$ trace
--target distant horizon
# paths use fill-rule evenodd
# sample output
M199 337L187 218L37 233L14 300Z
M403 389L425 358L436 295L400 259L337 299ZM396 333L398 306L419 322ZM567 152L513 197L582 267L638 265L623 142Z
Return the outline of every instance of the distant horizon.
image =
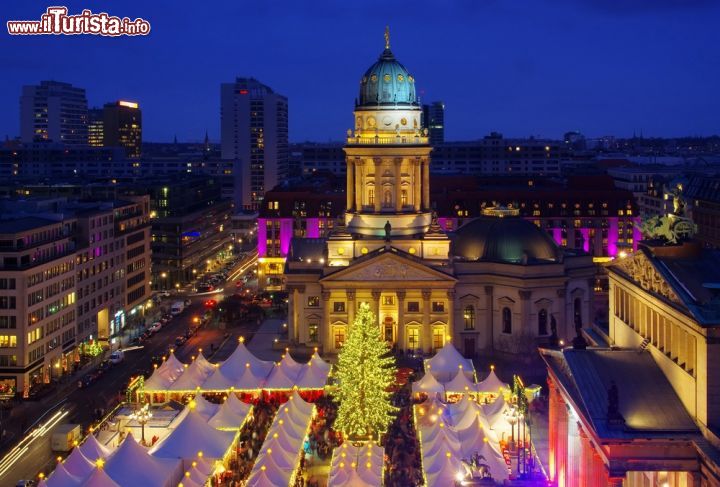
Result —
M495 130L509 137L561 138L563 133L575 129L592 139L610 134L627 139L634 132L667 139L681 133L704 137L719 133L720 98L715 80L720 79L720 33L715 24L720 15L720 3L707 0L514 0L461 1L440 7L431 0L418 0L412 9L387 9L377 0L345 5L329 0L251 4L223 1L214 2L211 8L176 8L135 0L93 2L92 11L149 20L153 28L148 36L110 38L88 35L0 36L0 60L5 68L0 83L0 105L5 108L0 124L0 137L19 135L19 99L22 86L54 78L86 89L89 108L119 99L138 101L143 110L143 135L150 140L194 139L208 132L214 141L220 138L220 85L249 75L289 98L289 127L291 140L342 140L347 129L353 126L352 112L360 78L382 51L384 26L390 25L392 51L415 77L421 100L445 102L447 140L473 140ZM48 5L31 2L14 2L3 6L2 20L38 19ZM64 3L72 14L88 7L86 2L70 0Z

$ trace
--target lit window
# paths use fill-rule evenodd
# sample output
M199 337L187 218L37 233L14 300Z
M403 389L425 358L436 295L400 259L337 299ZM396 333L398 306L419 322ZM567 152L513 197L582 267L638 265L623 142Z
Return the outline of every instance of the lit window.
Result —
M337 302L334 302L333 308L334 312L339 313L345 312L345 302L341 301Z
M310 342L318 342L318 332L319 328L318 324L309 324L308 327L308 337Z
M445 311L445 309L444 302L440 301L435 301L433 302L432 303L432 312L436 313L440 313Z
M309 296L308 299L307 304L308 302L308 307L318 307L320 304L320 300L319 296Z
M502 332L508 334L512 334L512 313L509 307L504 307L502 311Z
M465 307L463 315L464 321L464 326L465 330L475 330L475 309L471 304Z

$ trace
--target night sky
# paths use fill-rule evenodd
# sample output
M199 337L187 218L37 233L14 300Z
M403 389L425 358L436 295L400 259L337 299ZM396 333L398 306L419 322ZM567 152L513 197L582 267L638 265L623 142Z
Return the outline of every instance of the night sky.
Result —
M412 2L366 0L351 2L336 0L242 0L197 2L158 0L40 2L33 0L4 0L0 9L3 28L0 39L0 137L19 135L19 97L21 86L52 78L86 88L90 106L122 98L141 102L145 141L202 140L207 129L212 140L219 140L219 83L233 81L236 76L252 76L290 98L290 140L340 140L352 123L351 113L361 75L382 51L384 26L390 24L392 51L416 78L423 101L443 100L446 105L446 139L467 141L497 130L507 136L536 136L560 138L566 130L579 130L589 136L643 134L647 136L704 135L719 134L720 94L720 2L709 0L417 0ZM8 36L5 20L38 20L48 5L67 5L73 14L84 8L130 18L142 17L152 24L149 37L102 38L94 36Z

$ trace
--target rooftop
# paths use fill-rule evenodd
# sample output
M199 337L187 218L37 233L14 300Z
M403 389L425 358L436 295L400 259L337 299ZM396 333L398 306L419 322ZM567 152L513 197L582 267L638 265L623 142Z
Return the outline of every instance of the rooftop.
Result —
M58 223L58 221L39 217L29 216L27 217L8 219L0 219L0 234L5 235L24 232L33 229L40 228Z

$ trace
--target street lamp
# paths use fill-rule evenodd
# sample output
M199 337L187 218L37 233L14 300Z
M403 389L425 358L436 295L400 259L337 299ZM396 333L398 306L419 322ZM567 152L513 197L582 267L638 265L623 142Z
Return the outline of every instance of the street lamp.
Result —
M141 443L146 446L145 433L145 424L152 418L152 414L149 410L149 403L147 403L130 415L130 418L138 422L141 426Z
M511 406L508 410L506 410L504 414L508 422L511 426L511 436L510 449L513 450L515 443L515 425L518 421L517 411L515 407Z

